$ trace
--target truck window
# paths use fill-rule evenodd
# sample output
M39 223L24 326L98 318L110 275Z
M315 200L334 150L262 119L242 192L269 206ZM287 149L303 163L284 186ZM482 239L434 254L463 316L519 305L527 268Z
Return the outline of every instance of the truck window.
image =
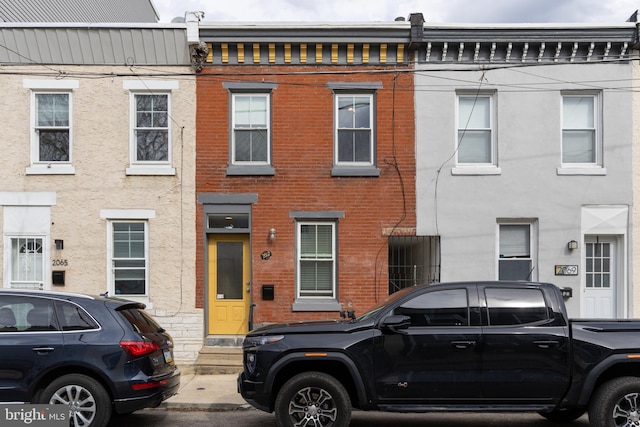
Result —
M421 327L430 326L469 326L468 300L466 289L453 289L424 293L404 303L394 310L394 314L409 316L411 319L411 326L417 326Z
M539 289L523 288L485 288L485 294L487 303L489 322L489 326L521 325L545 321L549 319L549 311L546 305L542 291Z

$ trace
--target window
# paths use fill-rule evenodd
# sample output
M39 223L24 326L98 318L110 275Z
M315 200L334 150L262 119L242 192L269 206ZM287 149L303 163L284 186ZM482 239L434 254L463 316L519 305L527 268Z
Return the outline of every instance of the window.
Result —
M327 222L298 222L298 249L297 260L298 264L297 297L302 298L336 298L335 273L335 224Z
M58 320L62 330L65 331L75 331L96 329L99 327L95 320L83 309L77 305L69 302L60 301L56 301L55 304Z
M229 141L229 166L227 170L227 175L274 175L275 171L272 166L271 117L271 105L272 91L277 88L277 84L258 82L224 82L222 86L230 91L230 121L231 125Z
M563 166L571 165L575 166L586 165L595 165L600 164L599 141L597 126L598 122L597 118L598 104L598 100L596 95L586 94L564 94L562 97L562 160Z
M487 288L485 291L490 326L500 326L528 324L545 321L550 319L550 314L546 304L541 290L537 289L519 288Z
M130 110L131 114L130 139L130 165L125 172L129 175L175 175L175 170L172 166L171 105L172 95L171 91L178 88L178 83L173 81L123 81L124 89L130 90Z
M376 96L377 90L382 88L382 82L330 82L326 85L334 92L334 164L331 172L331 176L379 176L380 172L376 165L376 149L377 143L376 124Z
M399 307L394 310L394 314L409 316L411 319L411 326L434 326L438 327L447 326L469 326L469 314L467 293L465 289L452 289L425 293L414 298L404 303Z
M135 114L134 134L135 144L135 156L134 163L145 162L152 162L167 163L169 160L169 96L165 94L158 95L134 94Z
M270 131L269 124L270 107L269 94L232 94L232 124L233 128L232 157L232 163L237 165L258 164L266 165L270 164Z
M73 140L72 109L72 90L78 87L78 81L72 80L55 81L47 80L25 80L23 86L31 90L31 165L27 169L27 174L74 174L72 163Z
M457 132L457 148L456 152L458 168L453 172L464 173L464 168L475 167L491 167L496 168L497 162L495 135L493 113L493 95L487 94L458 94ZM499 172L494 170L486 173L494 173Z
M131 295L138 296L148 295L147 285L148 281L148 246L147 225L146 221L112 221L111 226L111 241L112 245L111 256L111 262L113 271L112 280L113 293L119 296Z
M335 98L336 106L336 134L335 161L337 165L345 164L367 166L373 164L374 157L373 132L373 94L337 94Z
M498 280L535 280L535 266L533 257L532 238L532 224L514 223L503 224L499 224L499 245Z
M43 289L44 287L45 259L43 251L44 243L44 238L40 237L11 237L11 279L10 288Z

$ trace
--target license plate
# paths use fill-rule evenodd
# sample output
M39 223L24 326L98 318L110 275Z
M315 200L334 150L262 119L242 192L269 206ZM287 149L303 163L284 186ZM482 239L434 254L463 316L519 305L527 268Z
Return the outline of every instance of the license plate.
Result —
M170 350L163 350L165 360L167 363L171 363L173 360L173 358Z

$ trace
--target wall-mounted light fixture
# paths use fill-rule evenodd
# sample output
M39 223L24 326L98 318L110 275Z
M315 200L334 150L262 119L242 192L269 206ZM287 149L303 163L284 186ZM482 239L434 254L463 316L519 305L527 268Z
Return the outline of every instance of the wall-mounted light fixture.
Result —
M268 238L269 241L274 241L276 238L276 230L275 228L271 228L269 231Z
M578 242L574 240L572 240L568 242L567 246L569 250L574 250L578 248Z
M55 249L58 250L62 250L64 247L64 243L62 239L55 239L54 241L55 245Z

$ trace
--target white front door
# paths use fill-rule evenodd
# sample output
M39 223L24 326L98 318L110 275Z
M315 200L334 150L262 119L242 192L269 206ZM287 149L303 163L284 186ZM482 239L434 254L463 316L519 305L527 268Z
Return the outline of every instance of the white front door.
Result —
M582 312L582 317L587 318L616 318L616 239L612 236L587 236L585 239L585 279L584 298Z

